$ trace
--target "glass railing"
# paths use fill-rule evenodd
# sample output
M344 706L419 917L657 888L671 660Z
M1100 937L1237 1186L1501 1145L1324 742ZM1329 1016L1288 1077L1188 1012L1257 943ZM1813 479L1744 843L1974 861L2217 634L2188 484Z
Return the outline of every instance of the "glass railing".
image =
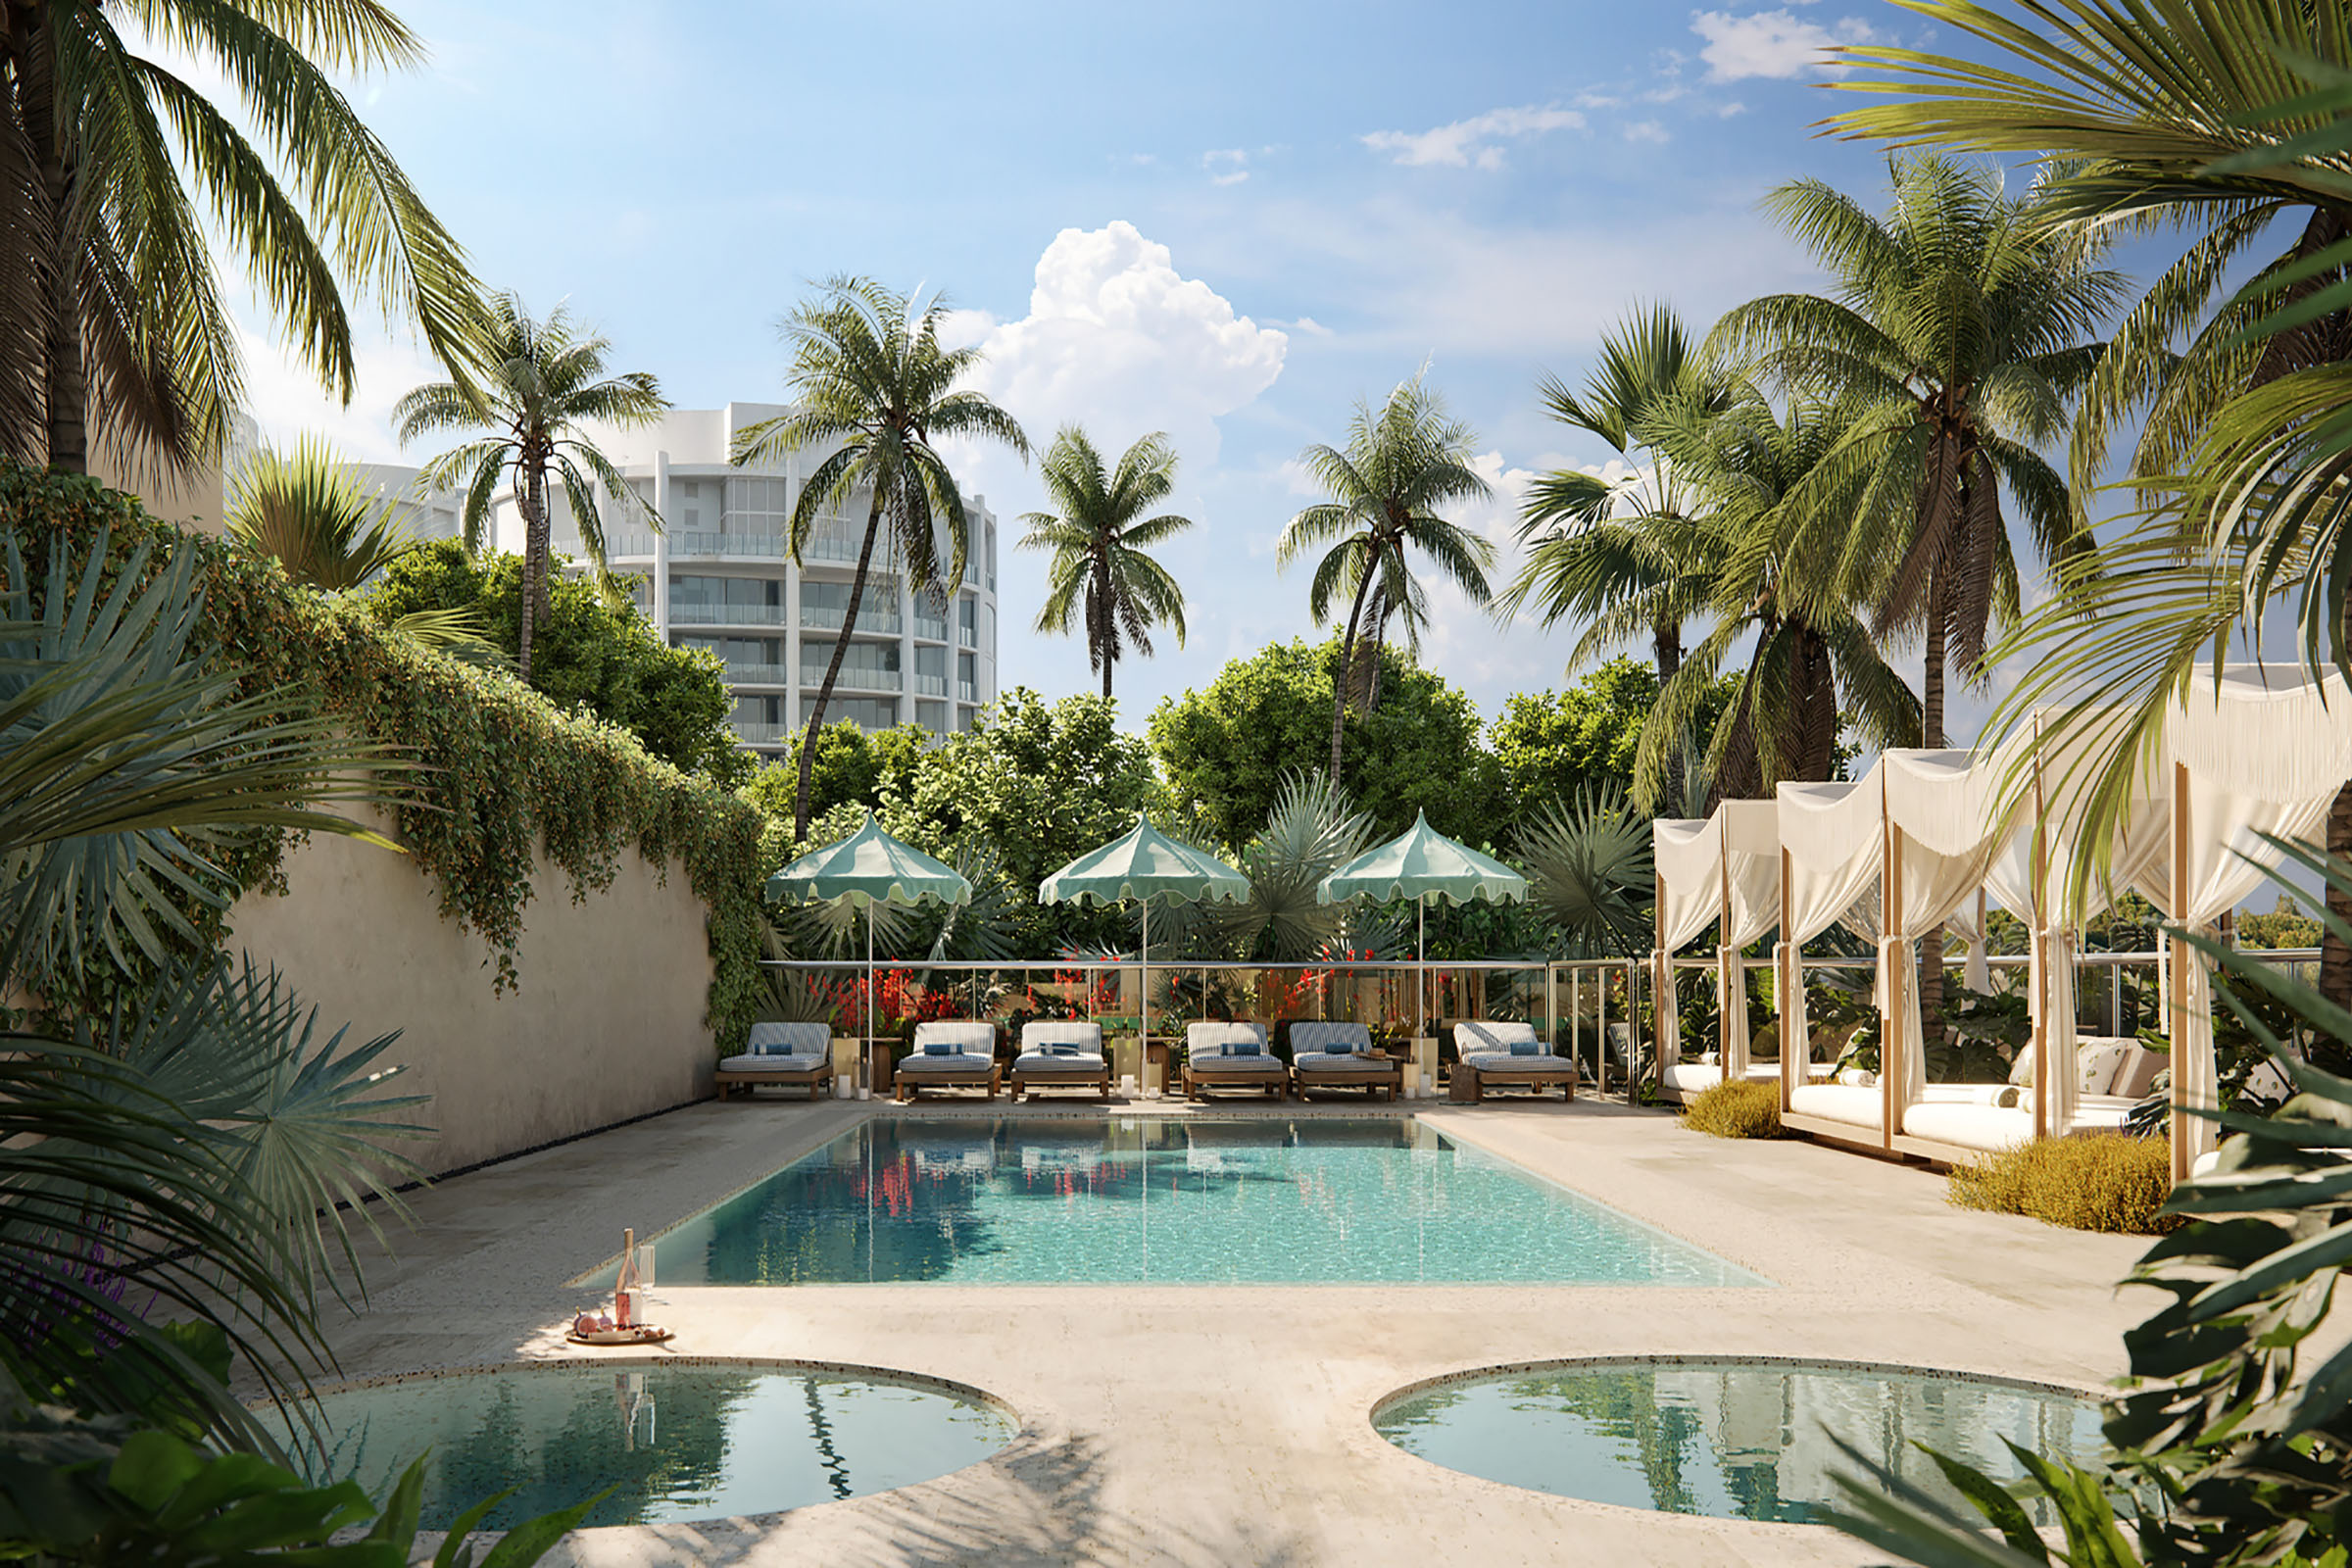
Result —
M913 618L913 633L915 637L945 643L949 638L948 623L945 617L928 616L918 612Z
M958 623L958 643L962 648L977 649L977 631L976 626Z
M779 530L706 531L678 528L665 535L671 559L732 558L770 561L782 559L788 552L785 538ZM617 530L607 535L608 559L647 559L657 554L656 536L649 530Z
M886 601L870 596L860 605L855 635L900 635L904 625L897 608ZM800 625L809 630L841 630L847 612L842 607L810 606L804 603Z
M784 607L768 605L715 605L695 603L681 604L673 600L670 609L671 624L711 625L779 625L785 622Z
M725 667L725 678L728 683L742 685L783 685L789 681L787 666L781 663L728 662Z
M835 690L846 692L898 693L904 688L900 671L856 668L845 665L836 677ZM803 663L801 676L804 687L813 689L822 686L825 666L821 663Z
M957 684L957 696L960 701L968 704L978 702L976 682L959 680Z
M913 690L917 695L939 696L944 697L947 692L947 677L943 675L918 672L913 676Z
M743 721L733 721L732 727L739 740L748 745L772 745L789 741L794 733L790 727L781 723Z

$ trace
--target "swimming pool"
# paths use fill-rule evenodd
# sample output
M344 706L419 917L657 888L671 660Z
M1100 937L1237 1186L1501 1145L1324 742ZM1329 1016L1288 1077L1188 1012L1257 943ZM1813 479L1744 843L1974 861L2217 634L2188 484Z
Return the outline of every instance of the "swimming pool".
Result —
M832 1283L1544 1283L1696 1287L1767 1285L1759 1276L1406 1118L1018 1117L979 1120L887 1116L866 1121L766 1180L656 1239L659 1285L803 1285Z
M1830 1474L1854 1469L1833 1440L1843 1441L1969 1518L1974 1513L1916 1444L1925 1443L2006 1482L2023 1474L2001 1439L2042 1455L2085 1461L2104 1451L2099 1405L2084 1396L2037 1386L1936 1372L1836 1363L1704 1358L1648 1358L1512 1369L1440 1381L1387 1399L1374 1411L1373 1425L1388 1441L1431 1462L1487 1479L1590 1501L1717 1517L1804 1522L1838 1496ZM2037 1525L2053 1523L2045 1500L2027 1504Z
M653 1524L770 1512L880 1491L933 1478L983 1459L1011 1440L1019 1425L1010 1414L974 1393L877 1371L701 1364L600 1364L522 1365L403 1378L329 1391L320 1396L320 1440L294 1445L318 1480L354 1478L379 1498L412 1461L427 1454L421 1525L444 1529L466 1508L511 1487L520 1489L493 1511L484 1527L498 1530L615 1488L587 1517L588 1525Z

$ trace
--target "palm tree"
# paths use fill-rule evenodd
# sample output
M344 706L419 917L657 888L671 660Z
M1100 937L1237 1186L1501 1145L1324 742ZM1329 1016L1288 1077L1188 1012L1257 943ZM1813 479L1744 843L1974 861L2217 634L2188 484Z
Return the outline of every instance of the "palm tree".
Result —
M1145 552L1147 548L1195 525L1189 518L1168 513L1137 520L1172 493L1177 457L1161 432L1145 435L1125 451L1114 473L1106 475L1102 458L1082 428L1074 424L1059 429L1041 466L1049 495L1060 514L1030 513L1020 519L1028 528L1020 548L1054 551L1047 600L1034 624L1039 632L1067 634L1082 613L1092 663L1102 673L1103 698L1111 698L1113 669L1123 639L1142 655L1151 656L1150 626L1162 620L1173 627L1180 648L1186 638L1183 593L1173 577Z
M480 309L465 257L335 83L338 76L420 62L419 41L377 0L291 0L262 8L169 1L132 8L57 0L15 0L0 21L0 452L72 473L85 470L92 425L123 464L186 471L220 453L243 383L236 334L214 268L208 219L311 369L346 402L356 379L344 286L373 288L391 310L414 318L444 360L463 365ZM167 42L234 85L243 122L260 129L260 146L165 61L133 47L144 38ZM140 24L128 38L121 25L126 12Z
M1807 510L1867 526L1858 499L1868 481L1851 477L1840 490L1820 484L1821 469L1850 440L1852 410L1799 397L1783 417L1756 400L1711 416L1695 404L1666 405L1646 419L1646 435L1686 478L1695 520L1680 525L1674 563L1656 583L1636 571L1617 586L1618 604L1602 607L1587 638L1622 639L1663 595L1685 604L1700 586L1709 627L1660 692L1636 755L1636 798L1649 804L1667 796L1702 705L1729 663L1740 664L1730 704L1718 721L1698 770L1711 780L1709 810L1721 798L1766 798L1781 780L1817 781L1829 778L1841 724L1851 722L1878 748L1917 744L1918 702L1886 662L1856 605L1820 591L1820 581L1835 578L1839 540Z
M305 436L289 454L263 448L231 479L223 517L227 535L259 554L274 558L293 579L324 593L355 589L416 546L393 516L390 502L366 494L352 466L324 442Z
M1573 583L1586 573L1588 547L1608 554L1642 539L1671 552L1677 523L1686 517L1690 501L1671 462L1641 435L1643 420L1670 401L1709 412L1728 408L1741 392L1736 378L1694 346L1683 321L1669 306L1657 305L1630 316L1603 338L1600 364L1580 396L1557 377L1546 377L1540 390L1550 415L1564 423L1599 436L1632 465L1628 473L1615 482L1575 469L1551 470L1535 480L1522 507L1521 540L1530 553L1520 571L1495 604L1506 619L1533 598L1545 627L1580 611ZM1677 601L1662 599L1654 605L1650 634L1659 684L1672 678L1682 660L1681 627L1688 609ZM1632 531L1610 530L1621 519Z
M2124 279L2093 265L2106 242L2098 234L2051 229L2030 202L2006 198L1995 174L1926 155L1893 163L1893 206L1885 220L1819 180L1799 179L1775 189L1766 205L1835 277L1838 296L1772 295L1734 309L1712 336L1734 352L1753 351L1761 372L1849 403L1854 415L1838 450L1825 456L1811 484L1835 488L1866 474L1857 509L1870 527L1853 527L1827 508L1810 507L1808 526L1847 532L1842 571L1823 580L1827 594L1842 599L1860 584L1874 599L1879 631L1916 624L1924 636L1922 718L1925 745L1943 746L1947 656L1978 676L1991 621L2016 619L2018 580L2001 501L2005 489L2025 514L2041 557L2051 563L2088 543L2063 479L2034 448L2063 432L2070 401L2093 372L2105 346L2090 336L2121 302Z
M610 342L600 334L581 332L561 304L543 320L532 318L519 296L510 292L493 297L482 357L489 366L478 384L463 379L429 383L404 396L393 412L403 446L431 431L488 427L493 433L465 443L424 465L415 481L420 490L464 489L463 527L469 552L484 548L497 485L511 473L514 499L524 520L523 588L517 654L518 676L529 682L534 619L551 613L547 581L551 564L550 472L560 478L586 554L601 577L606 571L605 544L596 495L598 485L623 508L641 510L658 532L662 522L580 427L591 420L624 427L654 422L668 406L655 377L645 371L603 377Z
M1386 604L1419 607L1423 593L1406 563L1407 548L1427 554L1475 605L1489 604L1494 551L1486 540L1438 514L1435 509L1447 503L1488 499L1492 490L1471 466L1476 437L1468 425L1447 416L1442 398L1417 376L1397 386L1376 411L1367 401L1356 405L1345 451L1321 444L1305 449L1299 462L1332 499L1302 509L1287 524L1276 549L1280 567L1328 543L1310 587L1310 608L1318 625L1325 623L1337 596L1351 593L1334 678L1330 777L1339 780L1345 719L1357 636L1368 628L1364 614L1367 595L1377 588Z
M792 559L798 564L810 530L824 512L838 509L860 489L868 496L864 532L840 633L804 729L795 808L795 841L807 835L813 752L862 600L875 549L887 521L890 544L916 591L949 592L964 578L969 527L961 492L933 440L960 436L997 440L1028 458L1028 440L1013 417L980 392L955 388L980 358L977 347L944 348L938 340L947 301L936 295L921 307L869 279L844 276L827 281L816 299L798 305L781 329L794 354L786 378L798 406L738 433L731 455L736 466L775 461L792 452L831 449L801 488L788 525ZM946 573L942 572L936 536L943 525L951 542Z
M2016 693L2001 714L2011 720L2053 691L2073 687L2132 708L2134 722L2117 733L2086 830L2099 841L2126 794L2136 749L2202 660L2275 594L2302 587L2299 638L2305 659L2352 666L2352 581L2336 543L2345 522L2342 489L2323 467L2342 440L2341 413L2352 404L2352 317L2340 294L2352 220L2352 153L2340 131L2341 95L2313 90L2314 73L2352 68L2352 25L2342 6L2153 0L2132 7L2011 8L1927 0L1916 9L1961 32L1981 58L1862 47L1847 51L1878 74L1840 84L1884 99L1832 121L1842 133L2050 159L2041 209L2054 221L2185 231L2189 242L2116 327L2113 349L2082 395L2072 447L2078 491L2101 466L2112 432L2137 408L2146 412L2129 468L2156 497L2142 527L2083 569L2009 646L2041 656L2034 690ZM2331 927L2323 934L2322 994L2352 1006L2352 950ZM2352 857L2352 785L2328 819L2328 853ZM2268 334L2247 329L2272 309L2290 314ZM2352 901L2330 886L2330 911L2352 922Z

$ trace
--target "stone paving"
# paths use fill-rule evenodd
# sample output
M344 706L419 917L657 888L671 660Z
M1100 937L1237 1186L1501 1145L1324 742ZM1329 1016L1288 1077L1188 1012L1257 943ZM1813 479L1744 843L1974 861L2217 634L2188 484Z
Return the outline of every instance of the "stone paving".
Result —
M1721 1142L1682 1131L1666 1114L1584 1102L1396 1107L1748 1267L1780 1287L1771 1291L1592 1287L958 1287L943 1285L656 1289L678 1353L798 1359L898 1368L987 1389L1020 1414L1021 1436L991 1462L896 1492L726 1523L580 1531L553 1558L599 1568L690 1562L888 1564L1843 1564L1875 1559L1825 1528L1691 1518L1605 1507L1488 1483L1421 1462L1376 1436L1368 1411L1398 1386L1452 1370L1550 1358L1648 1352L1799 1355L1925 1365L2093 1388L2121 1371L2120 1333L2150 1304L2113 1288L2145 1244L1949 1208L1940 1175L1803 1144ZM556 1355L612 1355L565 1346L561 1327L598 1293L565 1284L610 1259L623 1224L650 1234L754 1183L885 1104L712 1102L450 1180L412 1200L418 1226L370 1268L368 1309L329 1329L344 1371L352 1377ZM1069 1116L1195 1113L1165 1102L1055 1109ZM1219 1114L1363 1114L1362 1106L1232 1106ZM975 1102L922 1112L980 1115L1004 1109Z

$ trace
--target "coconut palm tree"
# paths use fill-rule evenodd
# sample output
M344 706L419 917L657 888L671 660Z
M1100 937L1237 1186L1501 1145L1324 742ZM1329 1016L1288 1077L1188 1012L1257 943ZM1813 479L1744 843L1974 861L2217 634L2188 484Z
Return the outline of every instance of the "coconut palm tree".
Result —
M1712 780L1707 808L1723 798L1766 798L1781 780L1819 781L1829 777L1841 725L1850 722L1873 747L1916 745L1919 732L1919 703L1886 661L1858 605L1820 591L1819 581L1836 577L1840 541L1831 529L1815 526L1809 508L1861 526L1866 476L1849 476L1843 488L1822 485L1819 471L1848 442L1855 413L1840 405L1799 397L1782 416L1758 400L1713 415L1691 404L1666 405L1646 419L1645 437L1674 462L1689 487L1694 520L1680 525L1678 555L1655 584L1637 572L1619 586L1616 606L1603 605L1588 637L1604 639L1634 631L1661 594L1686 604L1700 585L1706 591L1697 614L1710 624L1660 693L1636 754L1636 796L1647 804L1667 796L1701 707L1728 665L1739 665L1731 701L1713 730L1699 771Z
M480 309L465 257L337 84L341 77L421 61L417 38L378 0L292 0L265 7L170 1L133 7L51 0L15 0L0 19L0 453L74 473L85 470L92 427L123 466L186 472L219 455L242 388L241 357L209 234L248 261L244 272L302 361L346 402L356 381L345 288L370 288L452 364L465 364ZM232 84L235 120L164 57L139 46L153 39Z
M1144 657L1152 654L1150 627L1163 621L1172 627L1180 648L1186 637L1183 594L1175 579L1144 551L1195 524L1174 513L1140 517L1170 495L1178 458L1162 433L1147 434L1125 451L1114 473L1105 474L1102 459L1082 428L1072 423L1058 431L1040 467L1048 492L1058 513L1029 513L1020 519L1028 528L1020 547L1053 552L1047 599L1034 624L1039 632L1067 634L1082 615L1092 664L1102 673L1103 698L1112 697L1112 677L1123 640Z
M1737 378L1694 345L1681 318L1667 305L1633 312L1603 338L1600 362L1580 395L1557 377L1547 376L1540 389L1548 413L1562 423L1599 436L1630 465L1628 473L1613 481L1576 469L1556 469L1538 476L1522 506L1521 539L1529 554L1518 574L1496 601L1497 613L1507 618L1532 601L1546 627L1583 611L1575 585L1589 574L1588 548L1610 555L1640 538L1671 552L1677 523L1685 517L1690 501L1670 460L1642 438L1642 421L1670 401L1711 412L1729 407L1743 391ZM1682 625L1690 607L1661 598L1649 630L1659 683L1671 679L1682 659ZM1619 520L1631 526L1631 534L1610 528Z
M2008 647L2034 659L2037 681L2014 694L1999 716L2012 721L2056 691L2088 691L2136 714L2117 735L2085 829L2099 843L2128 791L2131 759L2202 660L2278 594L2301 591L2298 638L2305 659L2352 667L2352 564L2338 547L2346 519L2342 486L2325 466L2340 455L2352 394L2352 318L2342 289L2352 253L2352 150L2341 133L2342 97L2319 74L2352 69L2352 21L2341 6L2152 0L2129 9L1926 2L1915 8L1965 37L1973 58L1918 50L1850 49L1867 74L1840 84L1881 99L1832 121L1843 133L2047 159L2041 210L2054 220L2185 233L2184 248L2125 317L2081 402L2071 451L2078 491L2101 466L2114 430L2144 410L2128 470L2152 496L2142 526L2088 564ZM2352 946L2326 930L2320 990L2339 1005L2352 1005ZM2352 856L2352 786L2338 796L2326 832L2330 855ZM2330 888L2331 911L2352 922L2352 901ZM2248 330L2269 311L2274 331Z
M622 508L642 512L658 532L662 522L581 428L588 420L624 427L654 422L669 405L649 372L603 376L610 342L601 335L580 330L561 304L544 320L532 318L517 293L494 296L482 358L489 364L478 383L463 379L429 383L407 394L393 410L397 432L404 446L429 432L485 428L491 430L424 464L415 482L420 490L465 489L462 521L468 550L478 552L487 543L492 505L501 479L509 478L525 526L522 602L516 671L527 684L530 678L534 620L552 612L547 583L551 563L550 474L561 480L585 552L601 577L606 571L605 545L597 499L599 487Z
M2091 335L2123 300L2124 278L2094 265L2106 243L2095 233L2050 228L2028 200L2007 198L1992 172L1926 155L1893 163L1893 205L1882 219L1820 180L1800 179L1776 188L1765 204L1835 277L1838 295L1775 294L1736 308L1718 323L1712 338L1784 383L1841 400L1853 415L1838 451L1825 455L1807 483L1826 492L1867 476L1857 502L1860 528L1817 504L1802 509L1810 527L1846 533L1842 569L1821 581L1833 601L1861 590L1874 599L1879 631L1917 625L1924 639L1922 716L1925 745L1943 746L1948 657L1977 676L1992 621L2015 622L2018 601L2016 566L2001 501L2005 490L2025 516L2040 556L2051 563L2088 543L2063 479L2034 448L2063 432L2071 400L2091 375L2105 347Z
M1318 625L1326 623L1338 596L1350 595L1334 680L1330 777L1339 779L1345 720L1357 636L1366 630L1366 598L1376 587L1389 605L1418 606L1423 593L1407 563L1407 550L1420 550L1478 606L1490 603L1494 551L1487 541L1436 513L1441 505L1488 499L1492 490L1472 466L1475 433L1447 414L1442 398L1417 375L1396 388L1377 410L1367 402L1357 404L1344 450L1320 444L1305 449L1298 461L1332 499L1302 509L1288 523L1276 546L1281 568L1326 544L1310 586L1310 608Z
M416 546L394 517L390 501L366 494L353 467L326 443L305 436L286 454L265 447L231 477L224 512L225 533L258 554L274 558L294 580L327 593L355 589Z
M792 558L797 563L822 513L837 510L861 490L866 498L866 519L840 635L804 727L795 808L795 841L807 836L814 747L858 613L877 544L885 534L914 590L950 593L962 581L968 549L968 522L960 489L933 442L940 437L997 440L1028 458L1028 439L1012 416L980 392L956 388L980 359L977 347L946 348L938 340L947 301L936 295L920 307L868 278L833 278L786 318L781 333L794 352L786 379L797 406L737 434L731 455L736 466L774 462L799 451L827 453L799 491L788 525ZM950 543L944 574L937 538L943 527Z

